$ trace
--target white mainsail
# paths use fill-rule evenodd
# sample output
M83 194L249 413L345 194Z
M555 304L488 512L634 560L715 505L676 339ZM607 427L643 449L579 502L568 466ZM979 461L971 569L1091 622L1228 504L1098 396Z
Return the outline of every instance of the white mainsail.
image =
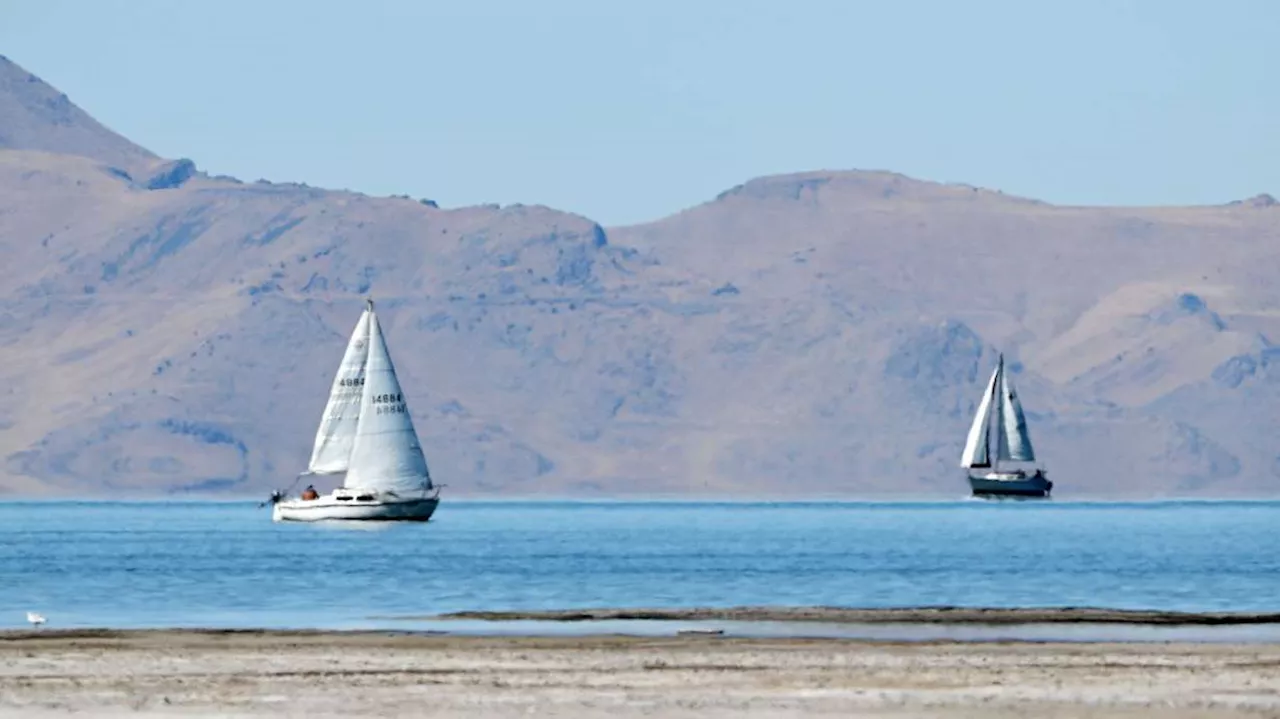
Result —
M987 386L970 429L962 457L961 466L966 468L985 467L990 466L989 447L990 416L1000 373L1000 366L994 370Z
M432 486L428 468L376 315L370 301L368 354L364 374L363 393L353 447L344 483L345 488L375 491L389 491L402 494L428 491Z
M333 381L328 401L316 436L308 470L312 474L333 474L347 471L356 433L363 393L365 367L368 354L370 309L366 309L361 315L351 336L338 371Z
M1004 461L1035 462L1035 457L1023 410L1015 389L1006 374L1002 372L1001 384L999 459Z

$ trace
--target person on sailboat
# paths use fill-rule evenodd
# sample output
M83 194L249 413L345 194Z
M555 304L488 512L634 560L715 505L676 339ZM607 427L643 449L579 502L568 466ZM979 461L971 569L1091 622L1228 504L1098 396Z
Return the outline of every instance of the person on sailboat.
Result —
M259 508L270 505L274 505L279 502L284 498L284 493L279 490L273 490L273 491L267 500L259 504Z
M313 485L308 485L301 494L301 499L306 500L315 500L319 498L319 494Z

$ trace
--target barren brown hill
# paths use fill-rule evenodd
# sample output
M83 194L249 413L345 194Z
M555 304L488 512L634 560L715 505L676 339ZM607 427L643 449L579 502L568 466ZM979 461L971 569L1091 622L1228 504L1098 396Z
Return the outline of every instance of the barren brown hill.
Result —
M711 357L734 336L750 346L736 370L755 379L750 392L734 390L726 373L709 373L707 392L721 397L716 423L731 426L753 416L787 426L787 433L753 435L741 444L742 468L787 457L810 458L844 452L839 464L887 490L895 483L940 488L951 477L967 420L997 348L1011 356L1031 412L1035 442L1067 491L1101 495L1270 494L1280 487L1280 451L1274 442L1280 405L1280 352L1270 341L1280 333L1280 209L1267 195L1222 207L1128 208L1060 207L968 186L931 184L884 172L820 172L756 179L723 194L714 201L653 224L611 231L611 238L679 265L702 283L732 288L740 307L729 312L707 348ZM827 474L827 465L814 462L801 473Z
M1272 495L1280 485L1280 451L1275 444L1280 394L1280 292L1276 288L1280 210L1263 198L1217 208L1072 208L875 172L822 172L754 180L704 205L651 224L606 230L585 218L536 206L437 208L431 202L203 176L187 161L165 163L108 131L68 104L72 127L40 122L31 98L56 93L5 60L0 71L0 243L10 271L0 275L0 491L27 494L255 493L286 484L302 469L336 363L366 293L376 296L434 474L456 494L960 496L966 490L957 458L973 405L999 348L1014 360L1034 439L1063 496Z

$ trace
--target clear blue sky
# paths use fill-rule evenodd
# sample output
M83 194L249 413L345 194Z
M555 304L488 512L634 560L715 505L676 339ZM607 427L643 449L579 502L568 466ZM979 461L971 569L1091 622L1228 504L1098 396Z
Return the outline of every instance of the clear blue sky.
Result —
M657 218L698 203L755 175L815 169L890 169L926 179L967 182L1060 203L1139 204L1218 203L1280 188L1280 2L1269 0L771 0L456 0L221 0L201 3L148 0L0 0L0 52L55 85L108 126L166 157L188 156L210 172L435 199L448 206L486 202L546 204L614 225Z

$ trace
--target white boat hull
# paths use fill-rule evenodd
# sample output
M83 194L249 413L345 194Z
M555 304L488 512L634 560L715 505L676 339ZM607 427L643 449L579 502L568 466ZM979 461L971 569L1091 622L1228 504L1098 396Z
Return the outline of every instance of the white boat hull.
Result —
M1023 472L990 472L983 474L969 473L969 480L974 497L995 498L1045 498L1049 497L1053 484L1041 470L1030 474Z
M440 503L437 496L412 499L381 499L361 500L353 498L340 500L331 495L311 500L295 499L283 500L273 505L273 521L290 521L307 522L331 520L344 521L428 521Z

